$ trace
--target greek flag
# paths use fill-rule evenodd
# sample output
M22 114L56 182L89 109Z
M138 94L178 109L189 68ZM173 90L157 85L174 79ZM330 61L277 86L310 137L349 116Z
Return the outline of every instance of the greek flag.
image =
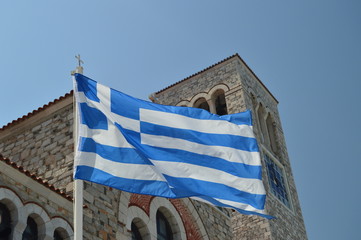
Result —
M75 169L74 178L85 180L119 189L128 192L171 198L180 198L189 197L218 206L233 208L244 214L255 214L270 218L264 214L265 192L261 177L262 173L259 149L252 130L251 115L250 111L230 115L220 116L208 112L202 109L161 105L137 99L98 83L80 74L75 74L74 89L77 107L77 145L75 153Z

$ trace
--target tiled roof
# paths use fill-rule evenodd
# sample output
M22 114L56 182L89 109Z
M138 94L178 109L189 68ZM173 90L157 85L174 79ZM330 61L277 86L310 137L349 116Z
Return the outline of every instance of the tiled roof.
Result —
M33 173L29 172L29 171L24 169L22 166L18 166L14 161L13 163L10 159L3 157L0 153L0 160L10 166L29 177L48 188L54 192L65 198L70 201L73 201L73 198L69 195L66 194L66 193L59 189L54 187L54 185L50 184L45 180L41 179L43 178L38 177Z
M239 55L237 52L236 54L235 54L220 61L200 71L173 84L163 89L156 92L155 94L158 94L176 85L202 73L212 68L229 60L235 57L237 57L248 69L256 78L269 93L276 101L278 104L278 101L263 83L258 77L252 70Z
M61 101L69 97L72 97L73 95L73 90L69 91L71 92L65 94L65 95L58 98L49 103L44 105L33 111L11 122L0 128L0 131L4 130L23 121L40 112L44 111L44 110L60 101Z

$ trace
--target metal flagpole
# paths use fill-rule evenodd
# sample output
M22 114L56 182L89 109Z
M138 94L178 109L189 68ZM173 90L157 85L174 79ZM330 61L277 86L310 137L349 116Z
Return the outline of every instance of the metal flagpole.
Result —
M74 180L73 190L74 196L73 217L74 215L74 240L83 240L83 180ZM73 128L74 150L74 158L78 142L78 110L75 98L75 88L74 86L73 95ZM72 71L73 79L75 73L83 73L83 68L80 64L84 62L80 58L79 53L76 57L78 60L78 66L75 71ZM74 167L75 169L75 162ZM75 87L75 82L74 85Z

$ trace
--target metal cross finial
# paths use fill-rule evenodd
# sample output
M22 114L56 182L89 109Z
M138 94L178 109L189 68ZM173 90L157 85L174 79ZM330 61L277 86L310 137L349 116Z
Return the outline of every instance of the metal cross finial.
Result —
M74 57L78 60L78 67L80 67L82 66L80 65L85 63L81 60L80 55L79 53L77 56Z

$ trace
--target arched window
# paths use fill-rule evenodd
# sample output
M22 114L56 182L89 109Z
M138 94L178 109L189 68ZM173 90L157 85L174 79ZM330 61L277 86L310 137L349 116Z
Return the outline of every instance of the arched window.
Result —
M262 104L260 104L257 111L258 121L260 128L261 135L262 140L265 145L269 145L269 139L267 129L267 127L265 123L265 112L264 108Z
M0 240L6 240L10 239L11 229L11 217L9 209L4 204L0 203Z
M173 236L171 228L169 223L163 214L159 211L158 210L156 216L157 234L157 240L173 240Z
M64 240L64 239L61 235L61 233L57 230L55 230L53 236L54 240Z
M214 96L215 96L214 99L215 102L216 114L220 115L224 115L228 114L226 102L225 95L223 90L217 90L217 91Z
M68 233L62 228L59 227L55 229L53 236L54 240L62 240L69 239Z
M267 128L268 132L269 139L271 150L275 153L277 153L277 146L276 141L275 128L274 123L272 119L270 114L268 114L266 121Z
M197 108L203 109L209 111L210 109L210 108L205 98L201 98L199 99L194 103L194 107Z
M38 228L37 224L33 218L32 217L28 217L27 221L27 225L23 233L22 240L37 240L38 238Z
M132 240L142 240L142 238L139 230L137 226L134 222L134 220L131 224Z

